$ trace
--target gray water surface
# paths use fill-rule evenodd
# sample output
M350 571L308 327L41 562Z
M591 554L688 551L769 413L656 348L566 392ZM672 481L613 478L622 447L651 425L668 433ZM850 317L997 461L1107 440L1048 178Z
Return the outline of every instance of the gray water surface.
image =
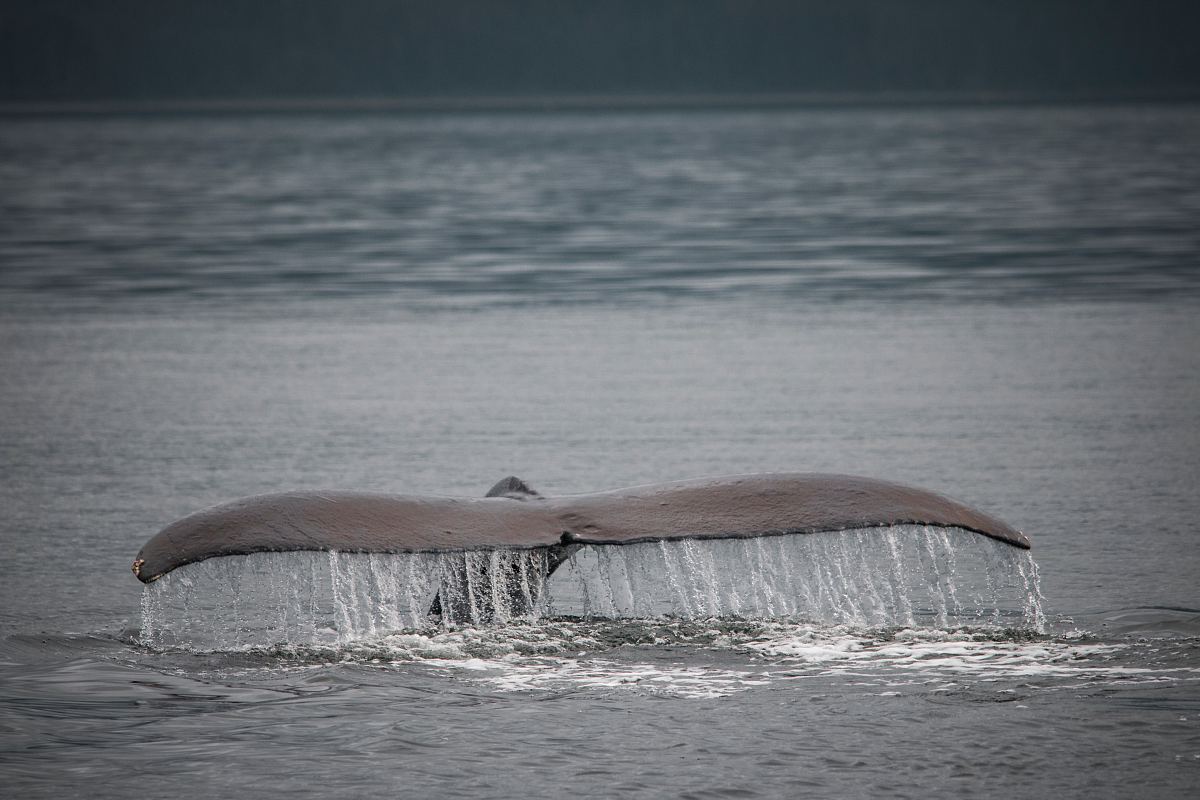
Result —
M1004 300L1123 298L1197 292L1200 203L1200 112L1194 107L1129 107L634 113L153 117L5 120L0 127L0 290L29 301L52 294L109 303L141 298L143 309L185 297L221 305L309 296L384 296L404 307L710 296L786 297L795 302L997 299Z
M1131 108L632 114L238 116L5 120L0 132L0 777L13 796L186 796L697 797L1187 797L1200 788L1200 501L1199 114L1192 108ZM549 495L700 476L764 471L852 472L934 488L1006 520L1033 538L1047 628L769 619L541 619L501 627L387 631L335 645L209 649L142 646L141 588L128 566L147 537L183 514L244 495L304 487L475 496L515 473Z

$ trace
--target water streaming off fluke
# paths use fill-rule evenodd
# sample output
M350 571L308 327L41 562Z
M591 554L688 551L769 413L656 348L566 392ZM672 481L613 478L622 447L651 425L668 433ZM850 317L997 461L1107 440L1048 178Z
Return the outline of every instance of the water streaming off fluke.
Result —
M273 645L340 645L401 630L466 624L497 626L549 617L798 619L817 623L951 627L965 624L1042 630L1044 623L1036 566L1029 552L957 529L910 526L747 539L658 541L630 545L581 547L552 572L552 554L546 549L399 554L320 552L263 553L211 559L183 567L144 587L141 641L148 646L224 650Z

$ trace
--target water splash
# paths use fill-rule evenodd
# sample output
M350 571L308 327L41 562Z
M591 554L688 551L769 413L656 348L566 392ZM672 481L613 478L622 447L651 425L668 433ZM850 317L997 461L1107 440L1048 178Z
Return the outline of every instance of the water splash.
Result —
M271 552L210 559L178 569L144 587L140 641L147 646L166 646L200 650L223 650L272 645L340 645L397 631L460 623L501 624L542 616L548 559L545 549L435 553L369 554L336 552Z
M231 650L274 645L337 646L407 630L532 622L546 618L800 619L821 624L952 627L966 625L1044 630L1045 622L1035 563L1028 553L966 531L916 526L898 526L857 531L735 540L687 540L580 548L549 576L553 556L547 549L405 554L267 553L212 559L178 569L144 588L140 640L147 646L210 650Z
M561 566L548 583L549 609L553 614L603 618L672 616L688 619L727 617L751 619L784 618L863 626L930 625L942 628L986 624L1044 630L1045 620L1035 564L1028 553L965 531L933 527L897 526L886 528L822 534L716 540L685 540L583 549Z

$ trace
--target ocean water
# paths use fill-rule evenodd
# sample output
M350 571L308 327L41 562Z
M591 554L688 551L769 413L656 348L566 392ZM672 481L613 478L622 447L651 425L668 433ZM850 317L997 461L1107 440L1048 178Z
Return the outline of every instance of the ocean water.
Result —
M0 777L7 797L121 796L588 797L1191 797L1200 789L1200 165L1200 110L1192 106L749 112L96 116L0 119ZM244 495L308 487L476 497L511 473L551 496L714 474L829 470L931 487L1008 521L1035 542L1028 555L962 532L915 529L796 537L757 552L727 544L583 550L550 577L537 612L480 624L428 625L397 582L413 565L318 553L209 561L144 590L128 569L140 545L183 514Z

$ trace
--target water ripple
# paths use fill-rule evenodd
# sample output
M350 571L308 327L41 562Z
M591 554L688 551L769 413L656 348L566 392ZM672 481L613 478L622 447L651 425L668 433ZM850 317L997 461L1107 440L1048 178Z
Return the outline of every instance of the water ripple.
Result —
M868 110L609 114L336 115L332 116L10 120L0 127L0 300L39 298L142 305L373 298L412 308L555 302L636 302L665 297L789 297L802 301L1103 299L1199 292L1200 200L1200 113L1189 107L1161 108Z

